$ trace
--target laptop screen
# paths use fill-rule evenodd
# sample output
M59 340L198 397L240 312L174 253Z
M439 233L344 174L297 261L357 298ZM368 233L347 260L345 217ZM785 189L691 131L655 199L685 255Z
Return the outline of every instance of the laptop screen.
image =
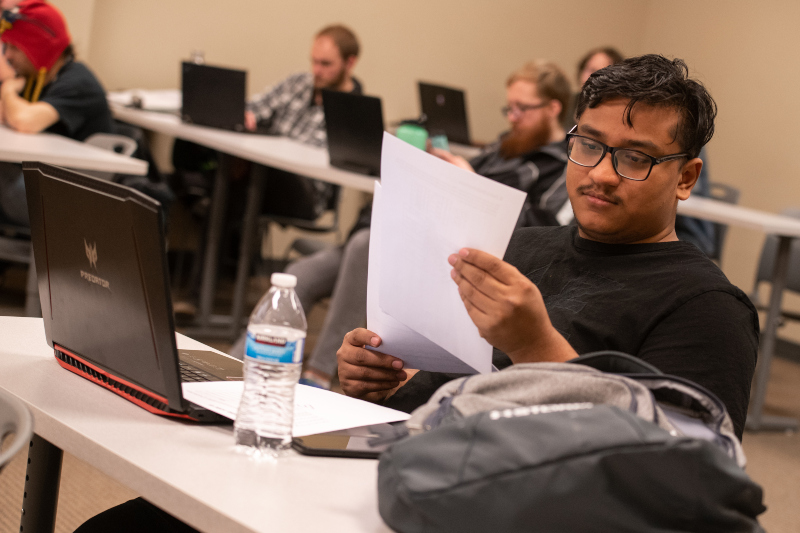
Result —
M163 232L159 202L130 188L40 163L23 163L31 231L42 311L48 343L59 345L112 374L167 398L170 407L178 409L182 406Z
M468 124L464 91L456 89L422 82L418 82L421 110L426 117L426 127L431 135L442 134L446 135L449 141L466 145L471 144Z
M328 148L331 165L364 174L379 176L384 125L383 121L382 104L380 98L327 90L322 90Z
M246 91L246 71L192 63L182 62L182 107L181 111L183 122L237 131L244 131L244 122Z

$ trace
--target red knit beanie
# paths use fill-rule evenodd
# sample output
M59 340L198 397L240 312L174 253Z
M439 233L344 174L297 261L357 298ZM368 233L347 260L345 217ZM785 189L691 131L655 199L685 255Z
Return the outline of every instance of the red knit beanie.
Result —
M11 12L11 27L0 34L0 40L17 47L25 54L37 70L44 68L50 70L70 43L71 39L63 16L57 8L40 0L28 0L18 4L18 12Z

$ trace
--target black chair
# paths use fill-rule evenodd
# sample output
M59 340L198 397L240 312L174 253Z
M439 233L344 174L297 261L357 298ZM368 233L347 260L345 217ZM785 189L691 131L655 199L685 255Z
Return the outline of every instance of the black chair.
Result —
M341 186L334 186L326 203L324 211L317 217L313 219L275 214L264 214L259 219L259 229L261 234L269 230L269 223L275 223L284 228L291 227L316 234L336 233L340 231L339 216L341 197ZM289 254L294 250L303 255L308 255L332 245L328 242L310 237L299 237L290 244L283 256L284 260L288 259Z
M18 452L27 447L33 433L33 417L25 404L21 401L7 392L0 390L0 444L4 449L0 454L0 471Z
M761 310L766 310L768 306L760 301L759 294L759 284L764 281L771 282L778 250L778 237L774 235L768 235L765 239L762 249L753 289L749 296L754 305ZM793 239L790 248L788 269L785 289L791 291L800 293L800 239ZM781 310L782 323L785 319L800 321L800 312ZM781 214L795 218L800 218L800 208L787 208Z
M723 183L713 182L709 182L709 195L713 199L731 204L738 204L740 196L740 190L732 186ZM728 228L728 224L717 223L713 223L714 229L714 253L708 257L718 263L716 264L721 264L722 253Z

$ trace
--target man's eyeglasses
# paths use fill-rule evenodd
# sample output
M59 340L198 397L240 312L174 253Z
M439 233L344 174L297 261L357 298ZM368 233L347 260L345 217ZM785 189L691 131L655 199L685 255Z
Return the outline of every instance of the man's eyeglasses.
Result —
M541 102L543 103L531 105L527 104L518 104L508 105L501 108L501 112L503 116L507 116L510 114L517 117L522 115L528 111L538 109L547 106L549 102Z
M571 132L567 134L568 144L567 154L570 161L584 167L596 167L603 159L608 152L612 155L612 166L620 177L636 181L643 181L648 178L654 166L666 162L690 157L688 153L682 153L656 158L637 150L632 149L611 147L591 138L573 133L576 127Z

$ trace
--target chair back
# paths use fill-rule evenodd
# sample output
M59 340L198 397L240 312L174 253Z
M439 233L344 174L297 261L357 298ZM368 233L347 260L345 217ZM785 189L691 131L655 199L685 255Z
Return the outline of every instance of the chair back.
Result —
M97 133L88 137L84 142L91 145L129 157L137 150L137 142L132 138L117 134L101 133ZM96 171L91 171L83 170L82 172L106 181L114 181L116 174L112 172Z
M137 148L137 142L133 139L124 135L104 133L96 133L86 139L85 143L101 148L118 153L124 156L129 157L133 155Z
M0 389L0 443L4 444L11 434L15 434L10 442L0 454L0 470L23 448L27 447L33 433L33 418L26 405L17 398Z
M731 204L738 204L740 196L740 190L732 186L723 183L713 182L709 182L709 195L713 199ZM711 259L721 260L723 248L728 228L728 224L714 223L714 255Z

